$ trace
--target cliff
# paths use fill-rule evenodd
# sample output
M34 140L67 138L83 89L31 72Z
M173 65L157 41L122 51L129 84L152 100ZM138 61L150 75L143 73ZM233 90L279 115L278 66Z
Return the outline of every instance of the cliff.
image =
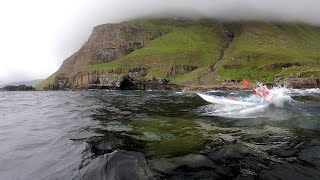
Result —
M291 24L285 24L265 22L221 22L214 20L183 20L161 19L138 19L133 21L116 24L106 24L95 27L89 39L81 49L64 61L59 70L49 78L41 83L36 87L49 90L95 88L122 89L163 89L178 90L188 86L214 86L218 85L233 86L243 78L255 81L273 83L275 77L290 78L320 78L320 28L307 25Z
M152 36L147 36L139 38L137 37L145 30L141 27L129 22L117 24L112 24L102 25L95 27L90 37L83 47L77 52L65 60L59 69L48 82L44 84L39 85L51 90L51 88L56 89L68 87L73 87L74 80L78 73L85 70L87 65L92 64L106 63L125 56L135 50L143 47L149 42L153 39L161 35L161 32ZM138 38L133 40L125 36L133 36Z

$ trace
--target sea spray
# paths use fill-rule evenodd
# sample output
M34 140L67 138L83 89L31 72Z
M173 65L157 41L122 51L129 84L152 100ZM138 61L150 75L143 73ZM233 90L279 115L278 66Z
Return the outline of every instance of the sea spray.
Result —
M229 104L225 105L210 104L199 108L199 110L203 115L216 116L234 118L246 118L269 117L276 120L288 118L285 114L286 108L292 106L294 101L290 96L290 89L285 88L281 87L275 87L270 90L270 94L268 98L264 99L266 103L254 106L234 105ZM262 98L256 95L249 95L248 98L252 100ZM232 92L229 94L237 94L240 92Z
M283 87L275 87L270 90L270 94L268 98L269 102L276 107L280 108L284 108L285 106L290 104L293 100L288 93L291 90Z

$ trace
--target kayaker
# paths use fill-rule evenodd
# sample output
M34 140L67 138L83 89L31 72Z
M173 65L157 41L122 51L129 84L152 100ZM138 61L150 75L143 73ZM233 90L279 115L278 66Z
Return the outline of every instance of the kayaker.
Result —
M262 84L258 84L258 86L255 90L254 88L254 94L256 94L264 98L267 98L269 96L270 92L271 91L267 88L268 87Z

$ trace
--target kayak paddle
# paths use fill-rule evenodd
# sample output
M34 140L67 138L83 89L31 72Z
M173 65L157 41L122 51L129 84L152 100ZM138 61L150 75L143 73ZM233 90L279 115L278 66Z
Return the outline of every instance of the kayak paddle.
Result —
M254 92L254 94L258 94L259 96L264 97L260 94L255 92L257 91L253 88L252 87L250 83L245 79L243 79L242 84L246 87L253 90Z
M244 79L243 78L242 84L248 88L251 89L253 89L250 83L248 83L248 81Z

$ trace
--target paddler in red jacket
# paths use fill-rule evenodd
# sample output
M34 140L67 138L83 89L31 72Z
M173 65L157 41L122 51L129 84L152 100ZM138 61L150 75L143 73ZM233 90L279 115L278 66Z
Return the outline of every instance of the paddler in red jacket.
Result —
M258 95L264 99L269 101L272 97L268 96L270 95L270 92L268 88L266 88L268 87L262 84L263 83L258 83L257 86L259 86L255 89L253 89L250 83L245 79L243 79L242 84L246 87L254 90L253 94L254 94Z
M260 84L258 84L258 88L254 89L254 94L258 94L260 96L264 98L267 98L269 96L270 92L268 88L267 87L267 86Z

